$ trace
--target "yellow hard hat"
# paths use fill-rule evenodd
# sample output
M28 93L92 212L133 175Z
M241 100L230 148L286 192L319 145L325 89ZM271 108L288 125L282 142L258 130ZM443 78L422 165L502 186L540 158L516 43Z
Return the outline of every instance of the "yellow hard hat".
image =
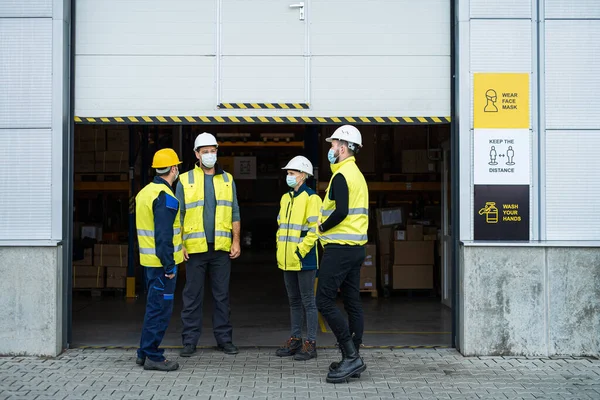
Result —
M165 148L157 151L154 155L153 159L152 168L160 169L177 165L181 163L176 153L173 149L169 148Z

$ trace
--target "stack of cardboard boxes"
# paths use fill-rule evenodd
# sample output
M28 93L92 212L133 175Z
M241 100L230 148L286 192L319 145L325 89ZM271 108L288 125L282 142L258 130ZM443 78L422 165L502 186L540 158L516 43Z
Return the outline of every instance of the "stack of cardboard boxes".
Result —
M377 280L377 270L376 266L377 254L376 245L372 244L368 244L365 246L366 252L366 256L361 268L360 281L360 290L377 290L376 278Z
M73 287L83 289L115 288L121 289L126 287L126 283L128 260L128 245L118 244L95 244L93 248L88 248L84 249L84 258L73 262ZM96 236L101 228L92 225L82 227L82 236L91 239L102 238L101 232L97 237L92 238L91 236Z
M379 257L380 283L382 287L390 287L392 269L392 245L394 228L403 224L403 212L402 208L381 208L377 210L377 227L378 245Z
M128 170L128 165L129 135L127 130L119 129L107 129L95 126L82 126L78 130L75 136L75 172L80 174L83 173L126 173Z
M437 237L437 229L430 227L426 227L421 224L408 224L405 230L398 230L394 232L394 247L392 272L393 278L393 289L433 289L434 250L434 244Z

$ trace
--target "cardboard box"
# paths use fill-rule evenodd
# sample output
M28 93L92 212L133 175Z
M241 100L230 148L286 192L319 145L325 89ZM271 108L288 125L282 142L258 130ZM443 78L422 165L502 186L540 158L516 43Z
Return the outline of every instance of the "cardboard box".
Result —
M367 244L366 246L365 244L366 255L365 259L363 262L362 267L376 267L377 254L376 245L372 244Z
M93 225L89 224L91 225L83 225L81 228L81 237L82 239L87 237L88 238L92 239L101 240L102 236L102 226L97 224Z
M73 288L104 288L104 272L105 268L97 266L81 266L73 265Z
M74 138L75 152L83 152L106 151L106 140L105 129L94 126L87 126L84 125L76 127Z
M234 161L235 157L225 156L223 157L219 156L217 161L220 167L225 171L231 174L235 173L234 172Z
M117 129L111 128L106 130L106 150L111 151L121 151L128 152L130 143L129 142L129 131L126 129Z
M95 172L95 152L74 152L74 169L75 173L80 173Z
M393 265L393 289L433 289L433 265Z
M437 235L438 233L438 229L437 227L429 226L424 226L424 235Z
M127 268L119 267L106 267L106 288L126 288Z
M370 290L374 290L377 288L376 279L375 269L373 269L373 275L364 276L361 276L360 281L360 289Z
M84 249L84 258L81 260L73 261L73 265L82 266L92 266L93 264L93 249L89 248L88 249Z
M427 150L402 150L402 173L431 173L436 172L436 162L428 159L428 155Z
M380 228L386 226L392 226L399 225L403 224L403 208L381 208L377 210L377 226Z
M391 245L393 232L391 228L379 228L378 233L378 249L380 254L390 254L392 251Z
M129 167L128 162L128 153L124 151L107 151L103 152L97 152L95 155L95 168L96 172L108 173L115 172L127 172Z
M407 232L404 230L397 230L395 231L394 232L394 241L403 241L407 240Z
M394 243L394 256L393 261L394 265L434 265L434 242L430 241L398 241Z
M423 239L424 232L423 227L422 225L407 225L406 230L406 236L408 241L422 241Z
M424 235L423 238L424 241L433 241L437 240L437 235Z
M94 248L94 265L106 267L127 267L128 263L128 245L106 244L96 244Z

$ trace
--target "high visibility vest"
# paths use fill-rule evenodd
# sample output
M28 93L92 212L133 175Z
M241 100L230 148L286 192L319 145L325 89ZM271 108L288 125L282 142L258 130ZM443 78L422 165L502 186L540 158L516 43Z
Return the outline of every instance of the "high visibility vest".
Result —
M369 196L368 187L364 177L357 165L354 157L350 157L340 163L331 165L333 174L326 192L321 213L321 223L325 222L336 208L336 203L328 197L331 189L331 183L337 174L342 174L347 182L349 195L349 207L348 214L344 220L333 228L320 234L320 239L323 244L364 245L368 239L367 233L369 220L368 216Z
M318 238L316 231L317 222L322 202L319 196L312 190L303 186L298 193L292 191L283 195L280 202L280 211L278 216L277 247L277 264L280 269L288 271L313 270L318 268L317 242ZM298 258L297 251L302 259Z
M171 196L176 202L177 200L171 188L163 184L154 183L150 183L140 191L136 197L136 224L140 258L140 265L147 267L164 267L156 254L155 232L153 206L154 200L159 196L161 192L165 192L167 196ZM181 235L179 205L173 225L173 239L174 253L173 255L176 265L183 262L182 239Z
M183 242L186 249L189 254L208 252L208 245L205 234L203 216L204 200L204 171L199 167L180 175L180 181L184 189L185 211L183 226ZM213 181L216 201L215 224L215 250L230 252L232 241L233 184L233 177L228 173L224 171L214 176Z

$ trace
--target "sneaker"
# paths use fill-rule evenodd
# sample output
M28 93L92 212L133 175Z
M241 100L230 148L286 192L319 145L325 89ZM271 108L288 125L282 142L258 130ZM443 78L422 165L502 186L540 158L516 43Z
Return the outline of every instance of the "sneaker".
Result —
M230 342L222 344L218 344L218 349L226 354L231 355L235 355L239 353L239 349L234 345Z
M183 357L191 357L196 351L196 346L190 344L186 344L180 353L180 356Z
M305 341L302 347L301 351L294 356L294 360L301 361L306 361L317 357L316 342L317 341L307 341L309 340Z
M169 371L174 371L178 369L179 368L179 364L177 362L173 361L165 360L161 362L158 362L148 359L145 361L144 368L146 370Z
M293 338L288 339L285 345L276 351L276 356L281 357L288 357L293 356L297 353L302 349L302 338L295 338L291 337Z
M145 358L137 357L136 360L136 364L139 366L144 366L146 360Z

